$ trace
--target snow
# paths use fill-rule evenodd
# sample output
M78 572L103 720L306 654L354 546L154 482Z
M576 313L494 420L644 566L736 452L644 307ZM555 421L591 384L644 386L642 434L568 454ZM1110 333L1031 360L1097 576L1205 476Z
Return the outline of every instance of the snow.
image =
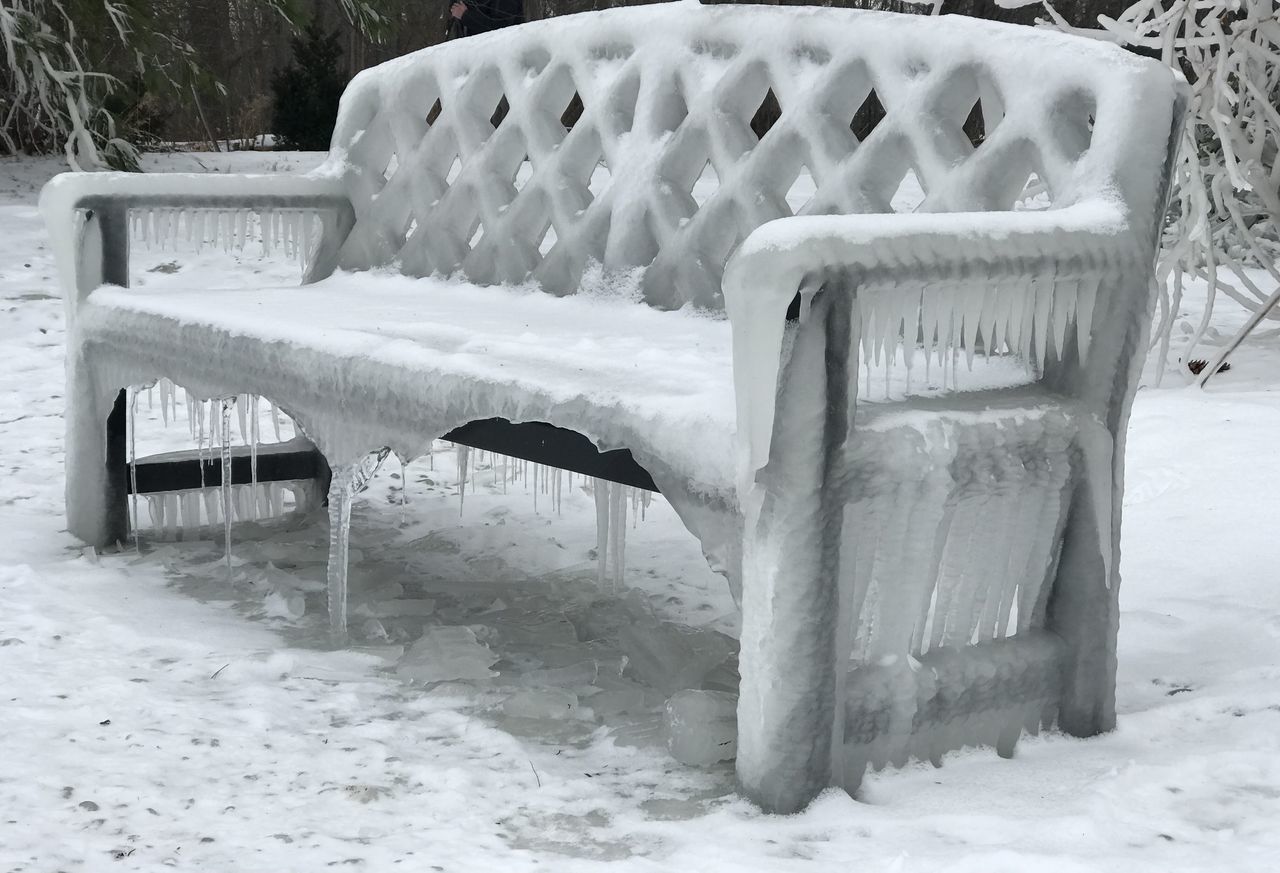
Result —
M1052 734L1023 740L1012 762L982 750L950 753L940 771L922 763L867 776L856 801L832 791L798 817L764 817L734 793L728 766L703 770L676 764L663 747L664 694L624 668L621 628L675 622L705 636L697 651L737 632L728 595L668 506L657 500L627 533L626 597L596 593L595 502L579 476L564 492L560 517L534 512L527 478L511 484L497 458L474 463L462 519L450 452L411 462L405 526L401 526L402 479L385 469L352 507L352 648L325 651L325 524L287 519L236 528L237 574L260 581L227 589L221 544L197 541L158 544L142 554L87 556L62 529L62 306L33 194L57 164L6 159L0 166L0 293L9 366L0 377L0 518L0 595L7 607L0 623L0 727L7 765L0 791L0 867L21 869L205 867L253 870L308 868L359 858L356 868L386 869L396 861L454 871L505 869L812 870L1269 870L1277 853L1280 620L1269 533L1277 507L1272 440L1280 415L1273 377L1280 353L1273 340L1247 345L1206 393L1140 391L1128 440L1117 732L1083 742ZM286 284L295 263L210 250L137 252L142 290L217 275L220 284ZM425 628L468 627L494 655L496 678L407 684L394 671ZM184 425L164 430L160 410L139 401L139 452L187 446ZM295 155L202 156L246 172ZM626 643L636 657L655 649L647 636ZM1225 336L1236 326L1220 306L1215 318ZM168 170L194 158L150 158ZM386 636L360 630L376 620Z

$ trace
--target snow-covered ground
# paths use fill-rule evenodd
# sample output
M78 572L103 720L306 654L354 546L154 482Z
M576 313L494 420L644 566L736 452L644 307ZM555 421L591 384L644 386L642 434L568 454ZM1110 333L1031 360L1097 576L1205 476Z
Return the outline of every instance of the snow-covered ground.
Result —
M1273 441L1280 424L1280 342L1248 343L1207 392L1181 389L1177 375L1139 395L1129 439L1120 647L1119 730L1085 742L1053 734L1023 741L1011 762L985 749L949 755L942 770L923 764L870 776L856 800L833 790L798 817L765 817L734 794L730 765L693 769L671 759L657 737L661 702L694 668L706 686L733 686L733 604L669 509L656 500L628 534L626 590L596 587L594 502L581 480L566 481L559 510L526 468L504 469L502 458L472 458L473 475L460 516L455 456L445 448L402 472L392 458L359 501L352 530L353 646L333 652L324 645L324 522L288 520L235 529L235 585L228 585L217 542L143 542L142 552L92 556L62 530L62 307L34 198L57 162L0 160L0 335L6 363L0 376L0 871L139 869L513 871L517 870L896 871L1275 870L1280 863L1280 607L1269 532L1280 517L1280 467ZM287 276L290 264L219 252L137 251L135 282L233 285ZM150 169L299 170L317 155L238 153L149 157ZM139 403L139 445L185 445L186 410L167 431L144 394ZM1225 304L1214 322L1226 333L1242 318Z

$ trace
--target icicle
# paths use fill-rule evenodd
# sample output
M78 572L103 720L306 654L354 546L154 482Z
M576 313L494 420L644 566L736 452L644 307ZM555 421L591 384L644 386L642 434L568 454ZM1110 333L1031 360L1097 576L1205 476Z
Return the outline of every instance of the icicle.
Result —
M347 626L349 530L351 514L352 494L351 484L354 467L350 467L334 472L329 489L329 551L327 569L328 607L332 642L337 646L346 640Z
M1033 362L1034 344L1034 317L1036 306L1036 286L1033 280L1026 280L1022 285L1020 289L1021 294L1018 332L1020 353L1029 364Z
M407 521L407 506L408 502L407 491L408 493L407 465L404 459L398 453L396 456L400 466L400 476L401 490L399 502L399 519L398 526L402 528L406 527Z
M469 454L470 448L459 443L456 447L456 453L458 473L459 516L462 517L465 500L466 481L467 477Z
M237 485L233 487L236 516L237 521L246 521L252 519L256 501L255 489L250 485Z
M1093 317L1099 284L1096 280L1086 279L1080 281L1077 288L1076 312L1077 340L1081 361L1085 361L1089 348L1093 323Z
M192 490L184 493L182 497L184 522L183 523L184 528L195 529L201 527L201 514L200 509L201 503L200 492Z
M198 436L196 421L195 401L190 391L185 389L185 400L187 408L189 432L192 439L196 440Z
M247 414L248 400L249 394L237 395L235 402L240 439L242 444L248 444L248 435Z
M279 410L274 401L269 401L271 418L276 442L282 442L281 436Z
M596 510L597 530L597 577L598 587L604 588L606 576L610 516L609 505L608 483L596 477L593 481L593 492Z
M1066 336L1069 325L1074 315L1075 301L1074 284L1058 280L1052 283L1053 291L1053 310L1052 321L1055 355L1060 362L1066 359Z
M152 528L158 533L164 529L164 504L162 499L159 495L150 494L146 497Z
M203 488L201 491L197 492L203 496L203 500L207 522L211 527L215 527L221 523L220 496L219 492L210 488Z
M616 483L610 483L611 496L610 517L609 523L612 540L612 587L615 592L619 592L623 589L625 572L626 506L626 497L624 486Z
M259 395L249 395L250 446L250 475L251 483L255 488L258 484L258 451L260 438ZM273 515L269 510L268 515Z
M175 493L170 492L163 495L164 504L165 532L167 539L176 539L178 531L178 499Z
M314 247L315 212L308 211L303 215L302 224L302 236L303 242L299 262L304 271L309 265Z
M934 328L937 338L935 346L943 387L946 385L946 365L954 340L954 298L957 290L951 285L936 286L936 297L937 301L936 314L937 319Z
M140 523L138 506L136 432L137 390L130 387L127 392L127 398L129 413L128 423L129 459L131 523L134 543L136 553L140 553L140 536L139 529Z
M1052 283L1038 278L1032 282L1035 301L1035 309L1034 332L1036 348L1035 357L1038 372L1042 372L1046 362L1049 342L1049 325L1053 304Z
M220 440L221 454L221 485L225 556L228 584L233 583L232 554L232 537L231 530L233 517L232 494L232 460L230 440L231 414L232 407L235 403L235 398L224 398L221 402Z
M964 304L964 322L963 339L965 346L965 355L968 369L971 373L973 365L981 323L983 298L985 291L982 285L973 282L961 291L961 298Z
M271 254L272 248L272 229L274 222L274 212L270 209L265 209L258 215L260 234L260 240L263 256L268 258Z
M536 515L538 511L538 494L539 490L538 485L538 477L539 465L535 463L533 466L534 476L533 499L533 509Z

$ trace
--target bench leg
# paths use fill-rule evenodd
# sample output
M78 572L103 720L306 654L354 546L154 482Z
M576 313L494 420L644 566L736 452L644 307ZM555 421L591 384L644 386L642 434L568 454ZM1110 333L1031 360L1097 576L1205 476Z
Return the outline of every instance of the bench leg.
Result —
M1118 625L1118 573L1115 569L1116 553L1109 579L1099 546L1099 531L1111 538L1112 518L1098 519L1090 492L1090 483L1086 481L1078 485L1072 498L1057 571L1046 615L1046 626L1064 640L1067 648L1058 721L1059 727L1068 734L1084 738L1113 729L1116 723L1115 706L1116 649Z
M837 565L842 506L831 479L848 430L849 296L837 291L815 300L809 318L798 327L793 352L780 379L777 414L769 463L757 476L756 492L748 501L744 542L737 773L743 792L768 812L795 813L832 782L833 731L835 726L838 602Z
M113 397L98 390L88 364L83 358L71 363L68 371L65 457L67 525L73 535L91 545L100 548L127 541L129 536L126 392L120 391Z

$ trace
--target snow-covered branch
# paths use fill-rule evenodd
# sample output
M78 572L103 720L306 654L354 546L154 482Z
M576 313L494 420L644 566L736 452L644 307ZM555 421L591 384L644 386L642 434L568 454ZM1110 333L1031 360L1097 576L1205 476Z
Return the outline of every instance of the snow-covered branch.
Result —
M1218 292L1256 314L1269 305L1280 286L1280 177L1277 154L1280 149L1280 12L1276 0L1139 0L1114 19L1101 16L1095 36L1115 40L1148 54L1158 52L1162 61L1185 74L1192 88L1175 177L1158 278L1162 294L1154 336L1159 374L1166 369L1171 334L1180 317L1184 275L1205 279L1209 297L1202 318L1192 327L1182 367L1192 360L1191 349L1204 340ZM1045 2L1054 27L1065 27L1065 21ZM1216 372L1216 365L1203 368L1201 382ZM1280 311L1272 310L1264 318L1280 322ZM1258 269L1268 280L1259 287Z

